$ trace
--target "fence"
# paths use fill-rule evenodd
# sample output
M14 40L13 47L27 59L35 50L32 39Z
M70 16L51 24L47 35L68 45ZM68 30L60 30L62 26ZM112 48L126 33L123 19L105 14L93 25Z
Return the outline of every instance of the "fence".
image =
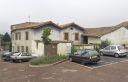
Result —
M100 44L80 44L78 45L73 45L75 49L79 49L77 50L82 49L99 49L100 48Z

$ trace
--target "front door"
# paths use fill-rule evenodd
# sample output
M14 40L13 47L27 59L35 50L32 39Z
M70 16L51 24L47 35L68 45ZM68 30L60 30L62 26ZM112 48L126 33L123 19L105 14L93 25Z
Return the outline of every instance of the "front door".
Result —
M57 44L49 44L45 45L45 50L44 48L45 52L45 55L49 56L53 56L57 55Z
M86 36L82 36L83 40L84 45L85 44L88 44L88 37Z

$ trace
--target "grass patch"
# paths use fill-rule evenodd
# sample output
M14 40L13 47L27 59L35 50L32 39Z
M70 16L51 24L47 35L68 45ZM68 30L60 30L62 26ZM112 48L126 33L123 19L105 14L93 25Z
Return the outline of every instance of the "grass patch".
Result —
M58 56L44 56L46 57L42 56L31 60L30 63L31 65L35 65L48 64L52 64L63 60L68 59L68 56L62 56L56 55Z

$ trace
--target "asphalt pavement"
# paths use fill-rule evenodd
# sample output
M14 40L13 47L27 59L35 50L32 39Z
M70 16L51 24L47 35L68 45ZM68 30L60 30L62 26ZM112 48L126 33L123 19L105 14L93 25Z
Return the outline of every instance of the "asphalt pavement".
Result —
M122 62L128 61L128 56L124 57L114 58L116 57L110 56L101 56L101 60L96 64L85 64L85 66L87 66L91 68L97 68L105 66L114 64Z

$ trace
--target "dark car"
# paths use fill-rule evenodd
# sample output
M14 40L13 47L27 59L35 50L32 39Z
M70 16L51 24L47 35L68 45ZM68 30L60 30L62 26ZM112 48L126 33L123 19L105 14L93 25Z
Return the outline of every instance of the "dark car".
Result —
M11 61L15 62L19 62L28 61L32 59L33 58L34 58L36 57L31 55L33 54L27 53L16 53L11 56Z
M4 61L9 61L10 60L10 56L11 56L16 52L4 52L6 53L2 54L1 59Z
M79 62L83 64L88 63L97 63L100 59L100 55L97 51L93 50L81 50L77 52L72 55L69 56L69 61L74 61Z

